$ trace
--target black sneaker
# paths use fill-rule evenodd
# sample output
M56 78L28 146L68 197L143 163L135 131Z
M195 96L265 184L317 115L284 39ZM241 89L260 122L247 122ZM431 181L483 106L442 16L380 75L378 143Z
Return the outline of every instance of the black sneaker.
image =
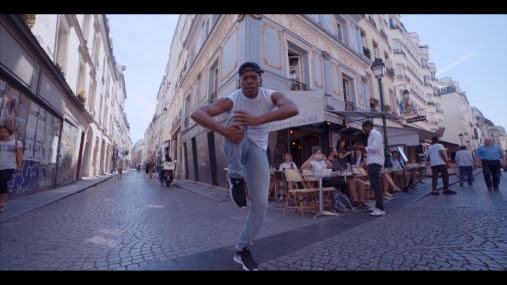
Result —
M452 190L446 189L448 190L443 190L443 194L456 194L456 192Z
M250 250L249 246L245 246L242 251L239 251L235 250L234 259L234 261L242 265L244 270L249 271L258 271L258 267L257 263L253 260Z
M431 194L434 195L440 195L440 192L435 190L434 192L433 190Z
M494 191L499 191L499 188L498 187L494 187Z
M247 206L247 200L245 187L245 183L243 178L229 178L229 183L230 187L229 191L231 196L232 201L239 207L242 208Z
M460 182L460 186L463 187L464 185L464 183L462 182Z

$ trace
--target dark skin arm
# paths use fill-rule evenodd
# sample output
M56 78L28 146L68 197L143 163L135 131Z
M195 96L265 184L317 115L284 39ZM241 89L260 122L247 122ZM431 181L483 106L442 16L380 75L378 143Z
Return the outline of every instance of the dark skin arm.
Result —
M212 117L219 115L223 113L231 110L233 106L233 102L227 98L222 98L211 104L205 105L198 108L191 114L191 118L199 124L204 127L217 132L223 136L227 139L232 142L238 143L242 141L244 137L245 132L239 123L234 123L227 127L215 121Z
M272 101L278 108L273 111L257 116L251 114L245 110L239 110L235 112L234 118L235 122L237 122L242 125L251 126L255 126L270 122L287 119L296 115L299 113L297 106L289 99L282 93L278 92L274 92L271 96Z
M215 116L231 110L233 106L233 102L227 98L222 98L211 104L199 107L191 114L191 118L199 124L222 135L231 142L239 143L244 139L245 132L242 126L254 126L274 121L281 120L297 115L299 112L297 106L282 93L278 92L274 92L271 96L272 101L278 108L271 112L258 116L251 114L245 110L237 110L234 114L234 123L227 127L219 123L211 118Z

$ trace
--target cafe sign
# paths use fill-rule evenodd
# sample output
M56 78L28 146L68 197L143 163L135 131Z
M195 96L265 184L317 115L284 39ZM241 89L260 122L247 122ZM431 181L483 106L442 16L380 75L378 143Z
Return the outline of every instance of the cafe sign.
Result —
M324 105L324 95L322 92L314 91L283 91L287 98L291 99L298 107L299 111L299 114L295 116L281 121L277 121L271 122L271 131L276 131L282 129L323 122L325 120L323 107Z
M426 120L426 116L417 116L415 117L407 118L406 121L407 123L411 123L415 122L424 121Z

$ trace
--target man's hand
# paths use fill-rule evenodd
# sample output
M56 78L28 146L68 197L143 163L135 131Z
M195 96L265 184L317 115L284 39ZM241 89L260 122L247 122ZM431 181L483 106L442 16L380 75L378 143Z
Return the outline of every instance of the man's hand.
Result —
M251 114L244 110L236 110L234 113L233 117L233 121L243 126L255 126L259 124L256 122L256 118L258 118L251 115Z
M239 144L243 139L245 135L245 131L241 124L235 123L236 124L232 124L225 129L227 131L224 135L225 138L231 142Z

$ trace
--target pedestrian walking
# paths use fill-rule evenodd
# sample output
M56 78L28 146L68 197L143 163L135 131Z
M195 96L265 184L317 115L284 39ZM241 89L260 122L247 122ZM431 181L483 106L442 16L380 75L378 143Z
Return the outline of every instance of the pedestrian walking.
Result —
M486 138L484 144L480 146L477 150L477 155L480 160L484 178L488 191L494 190L499 192L499 188L501 165L501 161L505 156L505 151L495 144L494 145L491 138Z
M463 187L465 180L465 176L467 176L468 185L473 185L474 180L473 173L473 164L474 159L471 151L467 150L465 146L461 146L459 151L456 152L455 159L459 168L459 170L460 186Z
M21 141L11 139L11 135L13 134L13 130L9 126L2 125L0 128L0 213L4 211L8 193L8 181L12 179L13 173L17 172L21 172L23 164L23 145Z
M298 114L298 107L282 93L262 87L261 68L255 62L245 62L239 67L238 74L241 88L233 93L210 104L199 107L191 115L192 119L200 125L218 133L224 137L223 150L228 160L228 176L232 201L239 207L246 207L247 203L245 184L245 179L251 201L251 206L244 226L235 245L234 261L241 264L245 270L258 270L258 267L251 254L251 248L256 235L261 227L267 210L270 179L270 170L267 155L268 136L270 131L270 122L286 119ZM223 113L227 113L227 119L225 125L221 125L212 118Z
M432 172L432 195L440 195L440 193L437 189L438 180L439 174L441 174L443 183L443 194L456 194L456 192L449 189L449 176L447 166L451 161L447 158L447 153L443 145L439 143L439 136L432 136L432 144L428 148L425 153L425 154L429 159Z

